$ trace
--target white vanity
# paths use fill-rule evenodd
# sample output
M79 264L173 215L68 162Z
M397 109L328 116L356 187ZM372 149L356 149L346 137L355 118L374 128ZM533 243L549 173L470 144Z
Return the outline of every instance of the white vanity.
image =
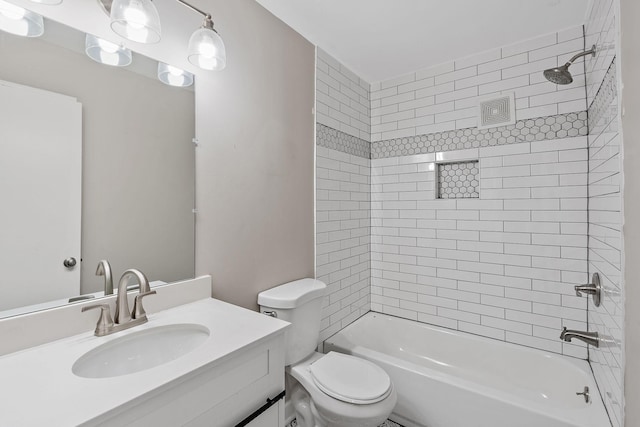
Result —
M103 337L96 337L92 330L0 356L0 375L5 386L0 389L0 398L3 403L0 413L0 425L13 426L72 425L95 426L229 426L273 427L282 426L284 421L284 333L288 323L207 297L208 289L205 279L196 293L186 298L179 285L159 286L157 294L146 301L149 321L142 325ZM47 312L35 313L22 317L25 329L42 327L56 329L75 322L85 328L98 319L98 312L80 313L85 302ZM17 318L0 321L0 333L19 330ZM177 295L184 295L178 306L168 308Z

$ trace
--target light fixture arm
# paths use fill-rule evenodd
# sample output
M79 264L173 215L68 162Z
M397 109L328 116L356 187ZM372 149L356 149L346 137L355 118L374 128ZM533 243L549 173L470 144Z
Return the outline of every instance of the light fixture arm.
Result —
M177 2L198 13L205 17L205 20L203 24L203 27L213 30L213 23L211 15L192 5L183 0L176 0ZM111 11L111 7L114 0L97 0L106 14L109 15Z
M209 16L210 18L210 14L209 14L190 4L183 0L175 0L187 7L196 12L201 14L206 17Z
M196 12L199 13L205 17L204 21L202 25L202 28L206 28L211 30L217 32L214 28L214 23L213 23L211 14L207 13L192 5L183 0L175 0L178 2Z

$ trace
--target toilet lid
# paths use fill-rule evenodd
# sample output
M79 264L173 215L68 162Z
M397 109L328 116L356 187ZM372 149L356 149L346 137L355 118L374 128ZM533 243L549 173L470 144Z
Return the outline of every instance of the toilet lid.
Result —
M389 377L383 369L369 361L352 356L334 352L330 352L310 365L309 369L316 386L327 395L345 402L357 404L369 404L381 401L389 395L391 387L391 382Z

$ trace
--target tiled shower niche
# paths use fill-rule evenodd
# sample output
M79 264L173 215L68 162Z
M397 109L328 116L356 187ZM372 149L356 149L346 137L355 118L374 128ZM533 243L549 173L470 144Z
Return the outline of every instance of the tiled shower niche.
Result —
M437 197L440 199L456 199L479 198L479 164L477 160L472 161L445 163L440 163L437 165L438 171L438 186Z

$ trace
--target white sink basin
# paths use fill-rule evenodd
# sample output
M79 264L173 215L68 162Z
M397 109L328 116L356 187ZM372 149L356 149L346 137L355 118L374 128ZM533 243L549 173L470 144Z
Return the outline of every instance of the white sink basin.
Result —
M157 327L131 333L108 342L86 353L75 362L72 368L73 373L78 376L88 378L105 378L126 375L152 368L174 360L194 350L206 341L210 334L209 329L201 325L193 324L176 324Z

